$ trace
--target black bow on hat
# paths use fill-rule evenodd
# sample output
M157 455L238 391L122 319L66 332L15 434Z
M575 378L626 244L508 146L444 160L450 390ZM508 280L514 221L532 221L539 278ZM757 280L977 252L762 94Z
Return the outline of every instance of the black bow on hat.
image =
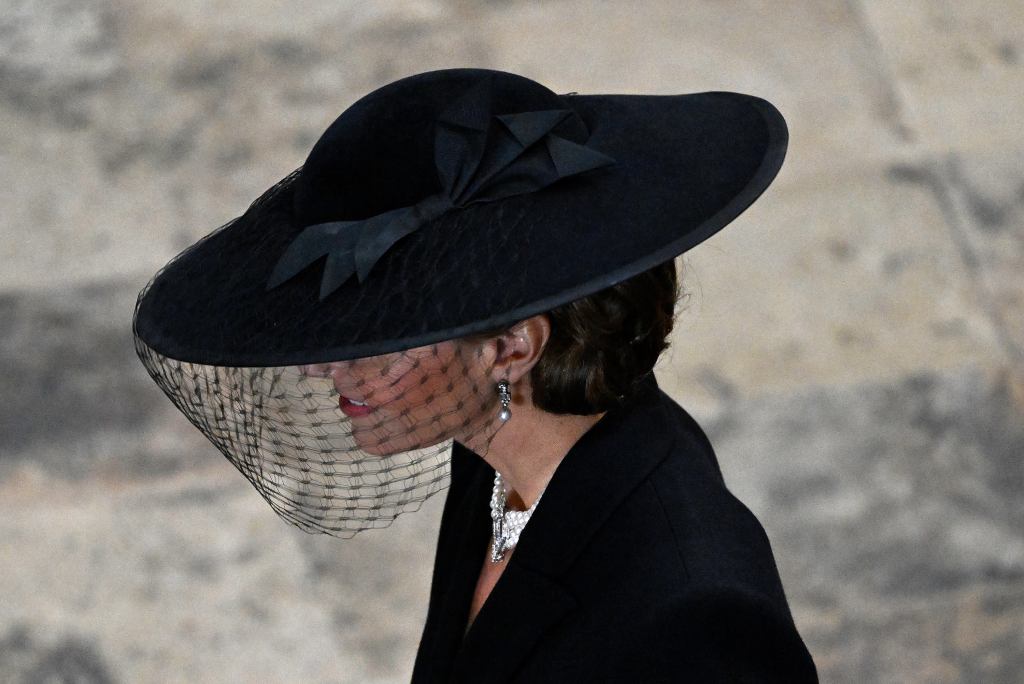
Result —
M570 141L551 132L566 118L580 115L570 109L554 109L507 114L493 114L492 76L481 80L438 116L435 134L434 162L444 189L412 205L387 211L362 220L325 222L307 226L289 246L276 265L267 284L268 291L290 279L322 257L327 256L318 296L322 301L354 274L363 282L380 257L399 240L428 222L453 209L537 191L561 179L614 164L614 159L592 148Z

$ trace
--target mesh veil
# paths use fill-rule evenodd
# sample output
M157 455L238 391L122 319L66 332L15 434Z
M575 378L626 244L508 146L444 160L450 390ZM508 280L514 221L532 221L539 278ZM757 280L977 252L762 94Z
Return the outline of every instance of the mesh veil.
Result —
M136 337L136 350L151 376L182 413L237 467L281 517L304 530L348 538L364 529L386 527L402 512L418 509L424 500L448 486L451 441L457 439L482 455L502 423L498 417L501 404L482 349L466 341L454 340L375 357L303 366L246 368L192 364L164 357ZM350 403L348 399L366 403L365 409Z

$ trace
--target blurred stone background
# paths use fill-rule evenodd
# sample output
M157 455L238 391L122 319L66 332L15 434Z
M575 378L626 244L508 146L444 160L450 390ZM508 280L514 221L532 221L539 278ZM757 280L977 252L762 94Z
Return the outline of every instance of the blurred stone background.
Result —
M629 2L405 0L286 2L282 0L2 0L0 30L0 680L19 682L407 682L425 611L441 495L385 532L369 532L350 541L308 536L279 520L244 479L170 406L133 355L129 323L136 294L156 269L192 241L233 217L273 182L299 165L322 130L357 97L395 78L436 67L475 66L522 72L557 91L675 93L717 90L751 92L775 102L790 122L791 146L785 169L759 203L683 260L689 300L658 372L662 385L707 428L733 490L759 515L771 538L799 626L826 682L1024 682L1024 202L1024 5L1018 2L923 0Z

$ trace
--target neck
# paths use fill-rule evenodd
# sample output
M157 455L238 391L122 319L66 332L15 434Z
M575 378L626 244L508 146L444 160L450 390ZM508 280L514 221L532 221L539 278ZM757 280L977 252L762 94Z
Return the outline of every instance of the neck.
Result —
M538 409L527 401L512 407L512 418L498 430L486 451L484 460L502 475L510 491L507 497L509 507L515 509L527 509L535 502L547 485L559 464L570 449L605 413L589 415L557 415Z

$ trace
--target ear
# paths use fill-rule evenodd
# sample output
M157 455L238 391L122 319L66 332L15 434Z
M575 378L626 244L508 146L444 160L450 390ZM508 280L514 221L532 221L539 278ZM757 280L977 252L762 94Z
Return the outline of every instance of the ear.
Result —
M551 334L551 324L547 314L539 314L514 324L508 330L494 337L495 349L495 359L491 374L494 381L505 379L514 384L526 376L541 357Z

